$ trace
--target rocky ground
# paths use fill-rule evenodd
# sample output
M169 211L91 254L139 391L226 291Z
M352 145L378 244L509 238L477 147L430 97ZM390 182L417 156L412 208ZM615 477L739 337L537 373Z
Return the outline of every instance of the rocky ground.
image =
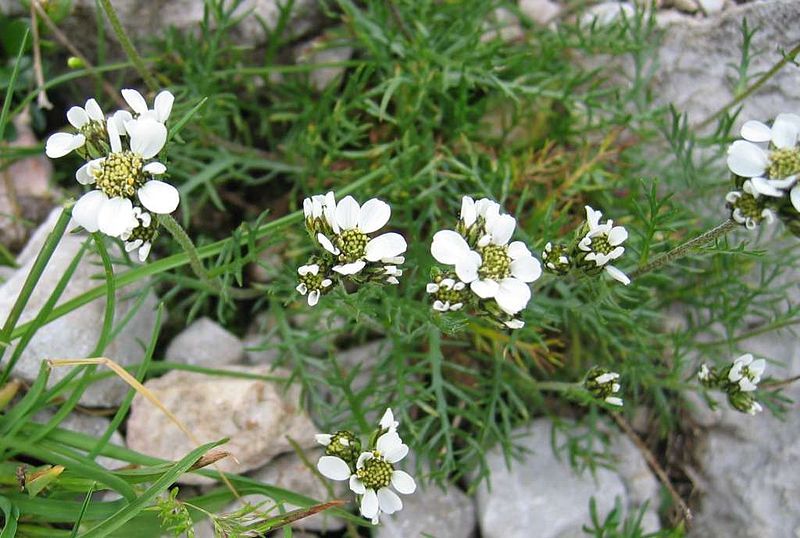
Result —
M426 532L438 538L527 538L534 527L542 538L582 536L581 527L589 522L589 500L594 497L602 514L618 503L627 512L644 506L645 529L661 528L656 512L663 491L635 446L622 434L612 435L609 450L616 467L576 475L562 457L552 454L549 419L537 419L519 432L518 443L530 452L521 461L507 462L500 451L490 453L491 482L471 491L453 486L443 491L432 484L407 499L404 511L388 520L376 533L381 538L422 536ZM800 495L800 474L793 471L800 456L800 422L795 406L782 422L765 414L750 420L726 411L709 412L700 404L695 417L704 431L696 442L698 468L687 470L698 493L691 537L724 536L735 538L784 538L800 535L800 513L794 508ZM297 389L282 390L273 382L174 373L146 383L204 441L227 435L239 464L227 459L224 468L318 498L326 496L317 479L292 452L283 434L288 432L313 458L314 419L300 408ZM744 3L727 0L661 0L658 17L666 36L658 67L659 100L676 103L696 123L731 97L727 77L730 63L738 61L741 21L745 16L753 27L761 28L754 45L767 53L756 58L752 70L765 71L775 60L777 47L788 48L800 40L800 1L767 0ZM38 228L24 228L16 218L0 217L2 243L17 253L17 268L0 267L0 320L5 319L44 240L58 216L59 195L50 185L51 166L45 158L26 159L0 172L0 213L39 223ZM201 367L229 367L252 373L283 375L269 368L280 352L277 339L265 339L258 324L242 339L208 318L201 318L174 337L166 349L165 360ZM45 326L35 336L18 362L15 375L28 382L34 379L44 358L88 356L96 343L105 305L101 298ZM117 433L111 441L169 460L189 450L189 444L154 406L137 396L127 426L127 438ZM106 353L125 365L134 361L153 330L158 297L146 287L124 290L116 307L116 319L132 316L128 326L112 342ZM115 2L133 34L140 35L170 24L190 29L202 15L195 1L164 2ZM794 68L782 71L745 105L741 119L764 118L785 111L796 111L800 102L800 73ZM65 235L21 319L31 320L42 307L84 241L83 235ZM316 58L314 1L295 2L296 14L289 22L298 36L307 36L292 54L297 61L328 61L350 57L349 47L325 51L326 58ZM800 352L792 335L761 337L747 343L751 353L791 358L776 375L800 371ZM94 384L80 402L87 408L110 408L119 404L127 389L122 382L112 379ZM541 25L571 16L569 2L520 0L520 11ZM61 300L66 300L96 285L98 259L85 254ZM105 418L78 413L61 426L96 435L109 423ZM340 361L366 362L386 344L378 341L366 347L341 350ZM343 522L320 516L302 523L309 533L341 529ZM602 19L634 7L627 2L604 2L588 11ZM276 9L274 0L243 1L243 10L253 7L268 21L274 21ZM263 28L245 21L240 30L242 42L256 47L263 38ZM64 27L77 42L81 40L80 20L95 21L92 13ZM337 71L320 71L314 81L322 88L338 75ZM31 132L19 119L20 145L31 145ZM94 0L78 0L75 9L87 14L94 10ZM15 1L0 0L0 10L16 9ZM786 394L800 399L797 387ZM515 20L508 19L512 37ZM54 381L65 374L56 370ZM208 527L197 534L208 536Z

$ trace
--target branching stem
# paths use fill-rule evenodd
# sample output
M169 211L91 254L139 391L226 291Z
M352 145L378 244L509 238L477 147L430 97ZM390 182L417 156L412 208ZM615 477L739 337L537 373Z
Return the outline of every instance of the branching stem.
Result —
M134 66L150 90L156 91L159 87L159 85L154 77L149 71L142 58L138 53L123 27L117 14L110 1L111 0L98 0L103 9L120 44Z

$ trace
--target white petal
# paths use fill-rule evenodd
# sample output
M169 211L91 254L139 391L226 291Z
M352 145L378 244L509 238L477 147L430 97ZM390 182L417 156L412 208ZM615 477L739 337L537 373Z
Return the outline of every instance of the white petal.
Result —
M360 509L361 515L366 518L371 519L378 515L379 507L379 503L376 492L371 489L367 489L362 498Z
M365 267L366 263L364 260L359 260L352 263L337 265L332 267L332 270L340 274L347 275L357 274L359 272Z
M500 287L499 283L494 280L474 280L470 285L473 292L480 297L484 299L493 298L495 297Z
M83 146L85 142L85 137L81 134L74 135L69 133L55 133L47 139L45 151L47 156L51 158L59 158L68 154L72 151Z
M530 256L527 257L522 257L512 261L510 265L511 274L517 279L527 283L535 281L541 276L542 272L540 261Z
M366 493L366 489L363 483L358 478L356 475L351 475L349 482L349 486L352 491L357 494L362 495Z
M108 129L108 124L113 124L116 129L117 133L122 134L127 134L125 128L125 124L133 120L131 113L126 110L119 110L114 113L112 117L108 119L107 126Z
M525 323L521 320L517 319L512 319L504 322L507 327L511 329L519 329L523 327L524 327Z
M800 212L800 183L791 189L790 194L790 199L792 204L797 211Z
M618 397L608 396L610 397L606 397L604 401L609 404L612 405L616 406L620 406L620 407L624 405L624 403L622 399Z
M587 205L585 208L587 216L587 222L591 231L599 226L599 221L602 216L602 212L595 210Z
M168 120L173 106L174 98L173 94L167 90L161 92L155 97L154 106L157 121L164 123Z
M93 184L96 180L92 172L98 169L100 164L102 163L104 159L100 158L88 162L79 168L76 172L76 180L83 185Z
M164 125L153 119L146 118L131 121L127 123L125 127L130 137L130 150L146 159L150 159L159 153L164 146L167 136L167 130Z
M744 392L751 392L757 390L757 385L747 378L743 377L738 382L740 389Z
M396 428L399 426L399 422L395 421L393 413L391 408L387 408L379 423L382 429L387 429Z
M762 175L766 169L768 164L768 158L766 153L760 148L753 143L741 140L737 140L731 146L728 151L727 163L730 170L735 174L744 177L753 177Z
M306 295L308 291L307 285L305 283L301 283L297 285L295 289L302 295Z
M331 241L322 233L318 233L317 238L318 241L323 248L332 254L337 255L340 253L339 249L335 247Z
M507 244L513 234L516 225L516 221L511 215L500 215L487 224L487 229L491 235L491 242L496 245L503 245Z
M773 185L769 181L762 177L754 177L749 180L752 189L756 191L759 194L772 197L782 197L784 193Z
M606 265L605 268L606 271L611 277L625 285L629 285L631 281L629 277L622 271L615 267L611 265Z
M368 461L374 457L373 453L371 452L362 452L359 456L359 457L356 464L356 468L358 469L362 469L364 465L365 462Z
M435 283L428 283L426 286L426 292L429 293L436 293L439 289L439 285Z
M628 232L624 227L620 226L614 226L610 231L607 238L611 246L615 246L619 245L625 241L628 237Z
M103 203L100 208L97 218L98 227L100 231L112 237L118 237L129 228L133 214L133 209L131 201L127 198L115 197Z
M347 196L337 204L335 216L338 226L343 230L347 230L355 228L359 224L360 207L357 201L351 196Z
M91 120L98 121L104 121L104 115L102 110L97 102L94 98L91 98L86 101L85 106L85 110Z
M752 374L754 374L759 380L766 367L766 363L765 359L757 359L751 363L749 367Z
M439 300L437 300L433 302L432 308L435 310L440 312L444 312L449 310L449 305L446 303Z
M138 248L143 244L143 240L141 239L136 239L135 241L131 242L127 242L125 245L125 250L126 252L130 252Z
M413 478L407 472L400 470L395 470L392 475L391 480L392 486L399 492L403 494L412 494L416 489L416 484Z
M363 232L367 234L377 231L388 223L391 213L390 205L378 199L369 199L361 208L358 223L358 228Z
M529 286L523 282L515 278L507 278L501 281L495 297L495 301L502 310L511 315L514 315L525 308L531 297L531 292Z
M402 501L399 496L392 491L387 486L378 490L377 493L379 507L381 511L387 514L391 514L402 509L403 506Z
M454 265L460 260L465 257L470 250L469 246L464 238L456 232L451 230L443 230L435 233L431 247L431 253L436 260L441 263L450 265Z
M139 199L145 208L154 213L159 214L168 214L174 212L178 205L180 200L180 195L176 188L169 184L158 180L150 180L143 185L137 192Z
M71 125L77 129L79 129L88 123L90 120L89 116L86 111L82 108L77 106L73 106L68 110L66 115L68 120Z
M146 164L142 169L143 171L153 175L160 175L166 172L166 166L159 162L153 162Z
M309 306L314 306L318 304L321 293L319 290L314 290L309 293L307 298L307 302Z
M140 262L144 262L148 257L151 250L152 244L148 241L143 244L140 248L138 253L138 257Z
M138 114L145 114L148 110L146 102L143 96L137 91L133 89L122 89L121 94L132 110Z
M457 275L462 282L469 283L475 281L478 277L478 270L482 262L481 255L474 251L467 251L466 256L457 261L455 265L455 270Z
M72 216L75 221L89 232L94 232L98 231L98 215L102 206L108 201L108 197L101 191L97 190L93 190L83 195L76 203L72 211Z
M397 256L405 252L407 248L407 244L405 240L400 234L394 233L386 233L370 240L365 247L365 258L369 261L377 261L386 258Z
M332 435L330 434L316 434L315 437L316 442L323 446L328 446L330 443L332 439Z
M390 463L396 463L400 461L405 458L409 451L409 446L402 444L383 454L384 458Z
M124 133L124 127L120 129L116 121L110 121L112 122L107 122L106 129L109 137L109 141L112 152L117 153L122 151L121 139L120 138L120 133Z
M395 450L403 444L399 434L393 429L391 429L379 437L376 444L376 449L383 454L390 452Z
M468 196L463 196L462 199L461 211L460 215L461 219L464 223L467 228L471 227L475 222L477 218L477 212L474 200Z
M797 142L800 127L796 122L791 120L789 115L778 115L773 123L772 128L772 133L771 142L778 148L793 148Z
M526 245L521 241L515 241L510 243L508 247L508 254L511 259L515 260L519 258L531 256L531 253ZM546 246L545 251L548 250Z
M347 480L352 475L349 467L345 461L335 456L322 456L318 462L317 467L320 473L330 479L338 481Z
M772 132L770 128L765 124L759 121L751 120L744 123L740 132L743 138L749 141L758 143L769 142L771 138Z

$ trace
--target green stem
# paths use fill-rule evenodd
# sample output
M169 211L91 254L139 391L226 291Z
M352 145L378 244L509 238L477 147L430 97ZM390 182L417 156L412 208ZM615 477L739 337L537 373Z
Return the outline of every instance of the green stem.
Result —
M662 267L689 254L694 250L713 241L740 225L732 219L728 220L697 237L677 247L634 271L630 276L632 280L642 275Z
M148 87L154 91L158 90L159 85L146 66L143 60L136 50L124 29L110 0L99 0L102 7L121 46Z
M261 291L251 290L243 290L228 288L223 286L217 281L210 277L202 263L197 249L191 239L180 224L170 215L159 215L158 220L181 246L188 257L189 264L193 271L207 287L214 291L218 295L229 295L232 297L240 299L251 299L260 295Z
M724 112L740 103L755 92L787 64L794 61L800 52L800 44L798 44L769 70L760 77L743 92L734 98L697 125L697 129L701 129L707 126L713 121L723 114Z

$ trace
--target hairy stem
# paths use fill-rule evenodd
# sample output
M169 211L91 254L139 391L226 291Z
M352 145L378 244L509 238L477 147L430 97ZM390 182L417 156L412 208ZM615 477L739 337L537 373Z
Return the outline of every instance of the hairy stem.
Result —
M675 248L634 271L630 276L633 279L664 266L687 255L696 249L711 242L724 235L740 225L731 219L728 220L697 237Z
M110 0L98 0L104 11L121 46L148 87L155 92L159 87L158 83L150 72L125 31Z
M170 215L159 215L158 220L181 246L188 256L189 264L193 271L205 285L219 295L228 295L234 298L243 299L251 299L257 297L261 292L254 290L243 290L228 288L222 285L217 281L211 278L205 269L201 261L196 247L191 239L179 223Z

